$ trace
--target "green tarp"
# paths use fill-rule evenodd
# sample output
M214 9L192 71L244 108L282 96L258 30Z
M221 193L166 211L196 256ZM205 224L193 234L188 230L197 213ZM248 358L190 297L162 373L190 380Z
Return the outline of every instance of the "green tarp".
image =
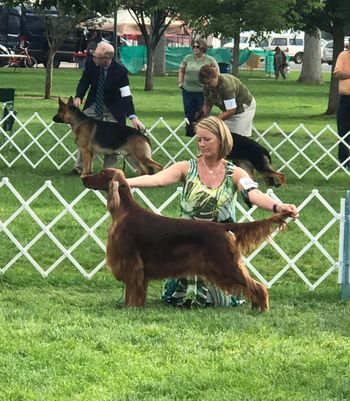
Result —
M125 65L129 72L134 74L139 72L147 63L147 54L145 46L121 46L121 62ZM166 70L171 71L177 71L181 62L185 55L192 53L192 47L166 47ZM251 55L258 55L262 58L265 58L265 71L268 75L274 73L273 66L273 57L274 53L272 51L258 50L250 50L246 49L240 51L240 56L239 65L245 64ZM232 49L228 48L211 48L206 52L215 58L218 63L231 65Z

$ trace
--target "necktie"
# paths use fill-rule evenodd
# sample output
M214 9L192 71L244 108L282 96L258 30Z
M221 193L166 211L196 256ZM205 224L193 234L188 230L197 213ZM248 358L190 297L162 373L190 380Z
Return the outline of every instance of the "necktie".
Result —
M95 112L96 116L99 120L103 118L104 100L104 90L105 74L103 66L102 68L101 66L97 85L96 99L95 104Z

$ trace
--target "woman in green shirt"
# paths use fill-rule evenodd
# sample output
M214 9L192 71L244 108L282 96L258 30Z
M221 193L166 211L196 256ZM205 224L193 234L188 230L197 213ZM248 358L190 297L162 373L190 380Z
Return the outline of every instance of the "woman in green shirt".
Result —
M199 112L202 108L204 100L203 95L203 86L199 82L199 70L204 65L212 65L219 71L218 64L214 58L206 54L207 45L203 39L198 39L194 41L192 48L194 53L185 56L181 63L178 76L179 82L179 88L182 89L183 103L186 118L188 119L188 123L186 126L186 136L194 137L194 129L193 124L196 112Z
M232 136L222 120L212 115L199 122L196 126L196 137L200 154L197 158L186 161L180 161L154 175L145 175L127 179L128 184L132 187L143 188L168 186L180 182L184 183L181 199L181 218L222 222L230 222L235 221L235 212L236 192L241 191L246 198L253 204L270 211L291 213L294 218L298 217L298 212L295 206L291 204L277 203L270 197L259 190L257 185L244 170L225 160L225 156L231 151L233 144ZM162 299L168 304L186 307L197 306L211 306L218 307L239 305L242 301L227 294L204 279L194 276L166 280Z

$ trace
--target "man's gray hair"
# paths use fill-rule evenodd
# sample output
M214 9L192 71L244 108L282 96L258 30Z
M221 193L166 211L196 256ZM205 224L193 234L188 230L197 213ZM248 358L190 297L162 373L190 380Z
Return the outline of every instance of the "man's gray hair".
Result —
M96 48L95 51L98 50L99 50L104 57L107 57L111 59L114 57L114 52L115 54L114 48L110 43L103 41L102 41L98 43Z

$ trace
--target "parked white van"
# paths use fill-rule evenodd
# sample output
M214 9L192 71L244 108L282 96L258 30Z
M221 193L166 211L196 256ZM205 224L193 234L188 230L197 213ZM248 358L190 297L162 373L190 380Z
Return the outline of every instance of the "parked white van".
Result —
M273 32L262 37L261 36L257 36L255 32L250 31L240 33L240 49L265 49L274 51L277 46L281 48L290 58L293 61L297 64L303 63L304 43L304 32L299 33L290 31L286 31L279 33ZM327 43L328 42L321 38L321 45L320 60L323 56L323 50ZM223 45L225 47L233 47L233 40Z
M251 31L246 31L248 32L241 32L240 35L240 40L239 49L242 50L250 48L254 48L256 47L255 38L255 32ZM233 48L234 44L234 43L233 39L223 45L223 47L226 47Z

